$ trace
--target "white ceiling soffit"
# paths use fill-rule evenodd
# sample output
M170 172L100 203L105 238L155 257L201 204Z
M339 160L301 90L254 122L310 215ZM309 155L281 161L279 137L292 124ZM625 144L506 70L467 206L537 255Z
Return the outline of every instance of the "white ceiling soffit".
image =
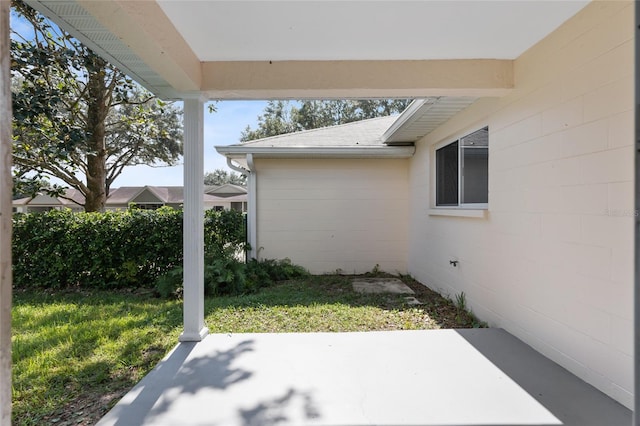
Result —
M207 64L223 64L235 61L263 61L370 60L379 61L449 59L514 59L584 7L589 0L523 0L501 1L477 0L439 1L432 0L400 1L293 0L287 1L149 0L140 3L114 0L25 0L30 4L157 95L168 98L191 94L203 89L203 79ZM126 25L120 19L135 9L139 12L129 22L138 22L145 26ZM161 15L146 16L144 3L155 5ZM153 52L140 48L142 38L158 48ZM169 51L162 50L172 45L168 38L184 38ZM286 90L280 88L272 92L272 97L286 97ZM402 96L406 98L406 93L391 90L384 97ZM257 69L247 68L248 74L236 78L249 79ZM119 37L111 33L110 27L118 27ZM100 21L86 10L101 13ZM215 77L220 68L206 74ZM109 10L116 10L121 15L110 15Z
M167 82L137 55L120 39L108 30L74 0L23 0L28 4L42 13L83 43L142 85L155 94L167 98L176 97L176 92Z
M400 145L414 142L426 135L430 133L453 116L475 102L476 98L466 97L440 97L438 98L416 99L407 108L396 120L382 136L382 141L389 145Z
M157 0L160 6L201 61L368 60L479 59L514 59L543 38L586 5L589 1L569 0L533 0L491 1L487 0L349 1L273 1L267 0L195 1Z

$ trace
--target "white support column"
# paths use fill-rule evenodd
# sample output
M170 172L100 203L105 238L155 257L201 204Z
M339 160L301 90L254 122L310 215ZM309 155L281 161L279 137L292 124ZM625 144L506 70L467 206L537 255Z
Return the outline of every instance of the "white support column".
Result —
M10 58L9 23L10 1L6 0L0 0L0 425L11 425L11 316L12 294L11 248L12 228L12 213L11 202L12 198L11 153L12 149L11 126L12 117L10 85Z
M634 71L635 87L635 138L634 169L635 177L634 200L635 209L634 226L634 332L633 336L634 358L634 389L632 426L640 426L640 215L638 214L640 210L640 25L640 7L636 1L634 4L635 32L635 67Z
M203 129L204 125L204 101L201 97L196 99L184 99L184 217L183 221L184 273L184 302L183 306L184 330L179 339L181 341L200 341L209 333L204 323L204 208L203 204L204 190L204 167L203 163L204 153Z

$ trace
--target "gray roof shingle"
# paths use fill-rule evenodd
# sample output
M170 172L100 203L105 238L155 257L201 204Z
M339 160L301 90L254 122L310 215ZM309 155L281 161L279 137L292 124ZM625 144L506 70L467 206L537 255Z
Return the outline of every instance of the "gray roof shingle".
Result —
M385 146L381 136L399 116L394 115L364 120L340 125L291 133L255 140L230 146L275 147L346 147L369 146Z

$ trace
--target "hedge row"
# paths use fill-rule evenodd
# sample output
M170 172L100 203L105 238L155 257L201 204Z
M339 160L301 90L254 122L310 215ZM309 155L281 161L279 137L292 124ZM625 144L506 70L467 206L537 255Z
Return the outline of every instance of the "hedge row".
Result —
M73 213L69 211L52 211L45 213L15 214L13 221L13 279L15 287L46 288L60 288L71 287L111 289L130 287L153 287L158 277L182 264L183 258L183 211L168 208L153 211L143 210L133 210L99 213ZM205 213L205 251L209 255L224 257L243 249L245 239L243 214L235 211L216 211L210 210Z

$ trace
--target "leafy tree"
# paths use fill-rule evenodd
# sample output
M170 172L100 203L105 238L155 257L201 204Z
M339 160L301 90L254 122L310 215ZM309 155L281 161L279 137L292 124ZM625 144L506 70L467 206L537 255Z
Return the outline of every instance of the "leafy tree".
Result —
M204 185L218 186L226 184L245 185L246 183L246 177L238 173L233 172L229 172L223 169L216 169L212 172L205 173L204 178Z
M253 140L276 135L294 132L300 130L293 116L295 112L294 108L290 106L288 101L269 101L262 114L259 118L258 129L252 130L248 125L241 135L241 141Z
M21 1L13 0L13 19L20 19L29 29L28 34L19 34L13 31L11 39L14 149L15 172L17 176L34 175L35 181L49 175L56 178L85 195L85 211L101 211L114 181L126 166L139 164L158 165L174 165L182 152L182 133L180 112L174 105L164 103L136 84L127 76Z
M411 99L384 99L380 100L310 100L296 101L292 104L287 101L269 101L262 115L259 116L257 129L251 129L248 125L241 135L241 141L247 141L299 131L325 127L394 114L402 112L410 103Z
M35 196L38 192L43 191L49 194L58 196L58 192L64 192L57 186L52 184L45 179L41 179L31 176L21 176L13 175L13 200Z

